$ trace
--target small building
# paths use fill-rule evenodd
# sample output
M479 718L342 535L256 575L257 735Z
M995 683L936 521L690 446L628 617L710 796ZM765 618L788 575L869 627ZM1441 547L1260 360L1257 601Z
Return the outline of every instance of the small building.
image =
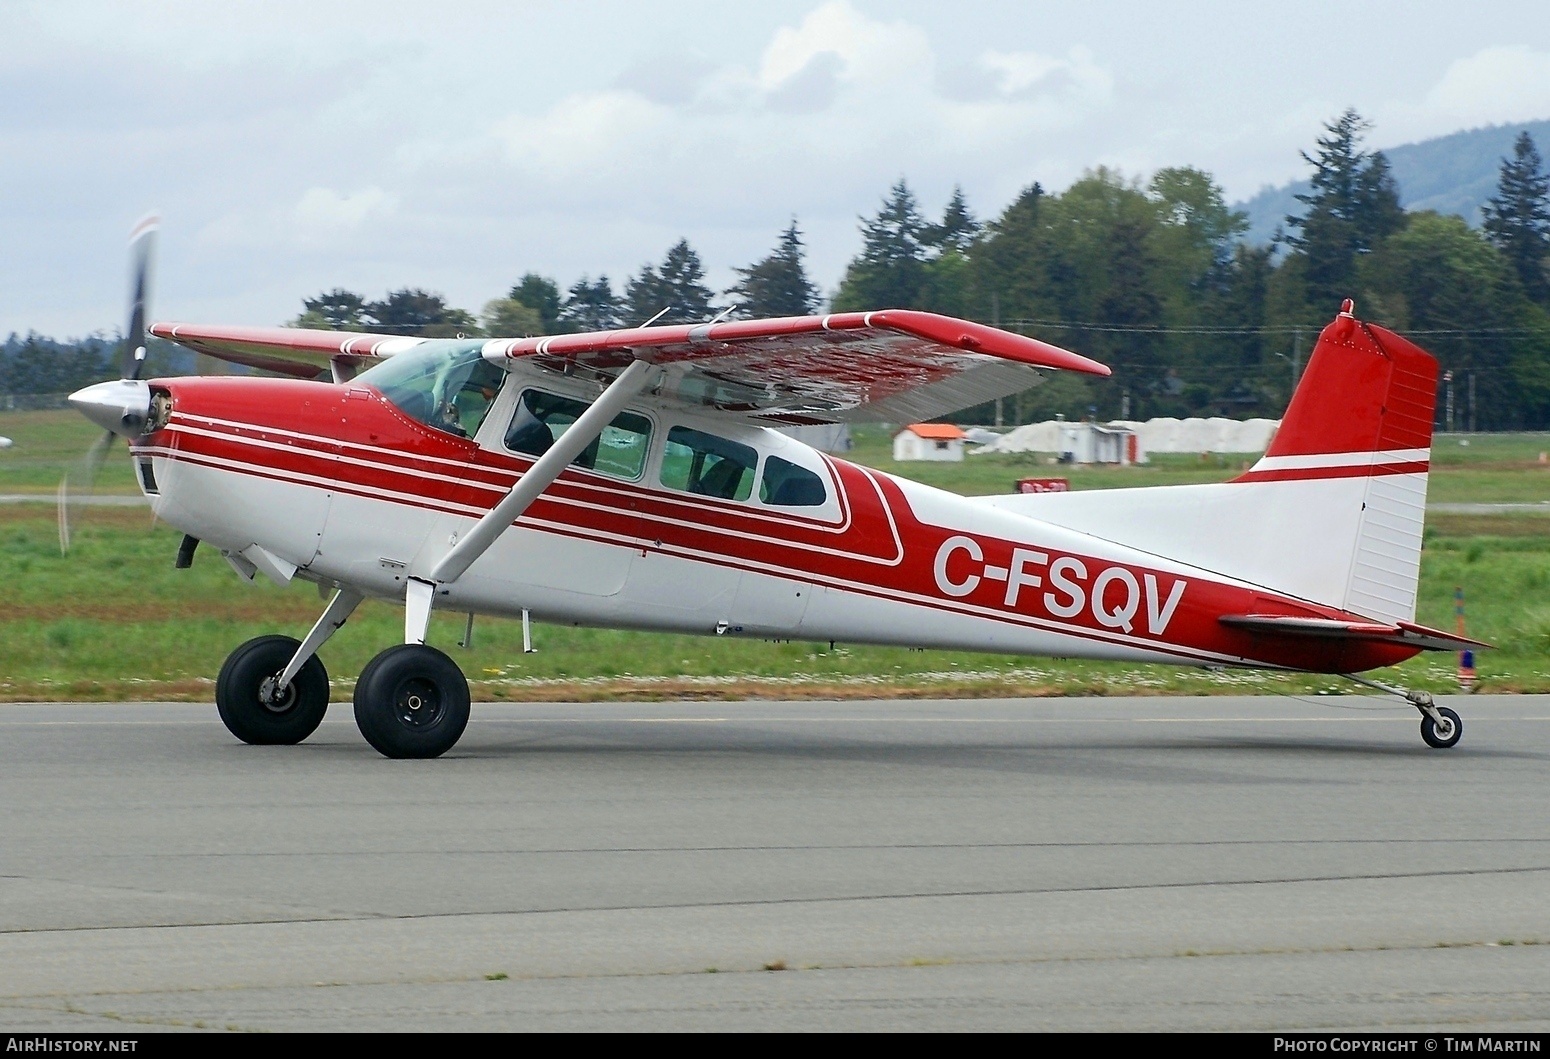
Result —
M1115 424L1105 425L1089 422L1063 423L1059 424L1060 442L1059 457L1062 462L1080 464L1111 464L1126 465L1145 461L1136 432L1128 427Z
M896 433L893 439L893 458L897 461L936 461L961 462L964 458L965 432L954 424L916 423L908 425Z

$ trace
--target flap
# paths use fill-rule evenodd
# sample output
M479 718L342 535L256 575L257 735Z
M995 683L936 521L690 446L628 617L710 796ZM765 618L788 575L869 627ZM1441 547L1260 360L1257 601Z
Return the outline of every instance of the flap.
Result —
M636 357L668 368L660 394L724 411L795 424L864 421L921 421L1024 390L1040 381L1039 368L1070 370L1101 376L1111 374L1106 366L1048 343L975 323L913 310L882 310L877 312L642 328L617 331L489 342L484 353L489 360L535 361L557 371L580 367L612 375Z

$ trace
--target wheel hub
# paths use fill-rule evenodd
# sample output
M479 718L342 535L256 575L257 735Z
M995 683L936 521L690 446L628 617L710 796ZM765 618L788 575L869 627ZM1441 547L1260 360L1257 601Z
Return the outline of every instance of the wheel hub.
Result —
M277 675L264 678L259 684L258 699L265 709L272 713L283 713L288 711L296 704L296 691L294 683L288 684L283 688L278 687Z
M420 729L430 727L438 722L442 713L442 702L440 692L435 683L423 678L412 678L401 683L395 698L396 712L401 723L410 728Z

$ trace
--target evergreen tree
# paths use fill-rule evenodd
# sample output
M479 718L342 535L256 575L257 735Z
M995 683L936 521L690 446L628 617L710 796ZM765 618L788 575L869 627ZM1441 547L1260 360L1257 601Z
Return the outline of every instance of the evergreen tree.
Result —
M1327 135L1319 139L1317 159L1304 152L1302 158L1315 168L1309 194L1296 197L1309 208L1302 216L1287 216L1287 225L1298 233L1286 235L1285 241L1305 257L1306 300L1321 311L1337 306L1342 299L1355 293L1357 256L1369 252L1404 225L1404 216L1387 160L1380 152L1369 154L1361 149L1361 139L1371 126L1352 108L1326 126Z
M507 300L519 302L534 312L539 320L538 334L554 334L557 330L562 301L556 281L529 271L508 293Z
M607 275L600 275L594 283L584 276L571 286L558 315L559 326L566 332L591 332L612 330L622 326L620 301L614 293Z
M1550 278L1547 274L1547 265L1550 261L1550 176L1543 173L1541 157L1529 133L1524 130L1517 138L1512 159L1502 159L1497 193L1483 208L1485 229L1490 239L1511 264L1528 296L1542 305L1550 301Z
M1156 263L1147 246L1149 232L1143 221L1123 218L1110 229L1105 240L1104 255L1107 260L1107 282L1097 305L1097 318L1107 326L1135 329L1113 333L1106 343L1114 350L1116 374L1121 380L1157 391L1170 392L1172 381L1160 373L1161 336L1151 330L1163 325L1163 305L1156 281Z
M664 309L670 310L655 321L657 325L701 322L715 315L716 310L711 301L713 294L703 283L704 271L697 253L682 239L667 252L659 270L648 264L643 266L639 274L627 281L624 296L628 326L638 326L653 318Z
M1474 374L1477 399L1477 426L1486 430L1521 429L1528 424L1524 412L1525 393L1513 364L1519 340L1491 333L1491 329L1532 326L1539 310L1527 302L1513 279L1511 263L1492 246L1485 233L1469 227L1462 218L1423 211L1413 215L1405 231L1390 238L1379 251L1363 262L1363 287L1376 295L1375 301L1390 306L1386 322L1401 330L1438 330L1462 332L1422 338L1429 351L1458 376ZM1530 340L1541 364L1544 359L1540 341Z
M1235 245L1232 256L1225 269L1224 281L1204 308L1210 325L1237 330L1241 333L1218 336L1215 343L1220 355L1217 360L1231 387L1246 392L1259 392L1256 376L1262 376L1267 369L1263 333L1267 318L1269 280L1274 269L1272 248L1252 246L1241 242ZM1279 373L1270 381L1278 383L1273 390L1278 395L1286 389L1279 384L1283 374Z
M23 339L13 333L0 348L0 392L15 394L57 394L68 393L95 382L119 377L118 342L95 337L73 342L59 342L29 331Z
M976 311L988 320L1044 318L1050 314L1044 302L1046 279L1044 274L1046 233L1042 208L1047 198L1042 186L1036 182L1022 190L1002 215L984 228L984 236L973 248L970 254L972 285L976 292Z
M472 334L478 332L477 321L466 311L448 306L443 296L414 287L389 292L385 300L365 303L363 310L365 321L371 329L399 335L412 335L424 337L454 337L457 333Z
M926 248L921 241L927 226L920 214L916 201L905 180L901 179L893 186L880 211L872 219L862 218L863 247L860 255L851 262L834 300L835 311L850 311L914 306L917 302L925 275Z
M366 301L359 294L340 288L335 289L304 300L304 313L293 322L293 326L338 330L363 330Z
M974 295L972 272L968 264L968 253L984 228L969 210L961 187L955 187L940 223L926 226L921 235L922 245L928 249L921 285L914 302L917 307L951 316L969 316Z
M970 211L961 187L956 184L940 224L926 226L921 233L921 243L942 253L952 251L965 254L981 232L982 226Z
M745 268L734 268L742 279L725 293L734 296L740 313L747 318L802 316L815 312L818 305L818 289L808 280L803 263L803 245L797 223L794 217L789 226L781 235L777 247L765 258Z

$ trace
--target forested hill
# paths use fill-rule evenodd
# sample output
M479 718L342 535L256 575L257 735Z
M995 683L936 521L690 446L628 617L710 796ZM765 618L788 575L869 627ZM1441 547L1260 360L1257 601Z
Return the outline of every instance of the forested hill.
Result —
M1430 210L1464 217L1471 226L1478 227L1481 221L1480 207L1495 193L1502 159L1511 155L1515 138L1525 130L1540 144L1550 144L1550 119L1526 123L1482 127L1384 150L1399 188L1401 206L1409 211ZM1248 214L1250 226L1244 238L1257 245L1267 244L1288 214L1302 214L1306 209L1294 196L1308 193L1309 182L1301 181L1276 188L1266 188L1250 199L1233 207Z

